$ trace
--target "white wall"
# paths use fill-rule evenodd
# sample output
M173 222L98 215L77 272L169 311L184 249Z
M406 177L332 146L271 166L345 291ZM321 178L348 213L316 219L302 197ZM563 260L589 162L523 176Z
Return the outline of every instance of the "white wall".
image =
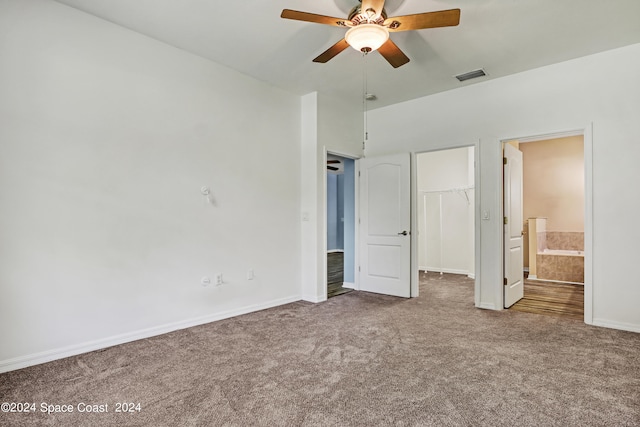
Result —
M300 99L218 65L59 4L40 0L0 2L0 249L0 371L15 368L290 301L300 299ZM200 278L222 272L225 285L202 287ZM214 204L207 203L199 188L210 185ZM254 269L255 280L246 280L247 269Z
M593 152L584 154L593 160L593 186L592 211L593 225L592 282L593 324L640 331L640 288L635 281L640 229L637 225L637 213L640 209L640 199L633 196L633 186L640 181L640 169L636 166L640 153L638 119L640 112L640 43L631 46L469 86L369 112L369 141L367 155L409 151L427 151L477 143L480 179L476 183L476 195L479 199L478 217L483 210L489 211L490 219L480 221L479 264L475 266L480 285L477 306L499 309L502 301L500 198L501 191L500 140L580 129L593 129Z
M302 265L302 298L307 301L316 302L326 300L326 249L327 245L326 208L326 155L327 151L347 157L356 158L362 156L362 110L358 99L351 100L333 99L315 92L302 96L302 151L300 160L301 168L301 214L303 218L301 227Z
M419 251L419 266L421 270L473 275L473 252L474 234L473 219L475 211L473 189L474 184L473 147L462 148L421 153L417 155L417 168Z

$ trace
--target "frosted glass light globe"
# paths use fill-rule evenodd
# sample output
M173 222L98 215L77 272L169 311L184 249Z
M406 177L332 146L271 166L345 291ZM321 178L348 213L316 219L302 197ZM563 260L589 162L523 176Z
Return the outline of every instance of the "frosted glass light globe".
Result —
M365 52L374 51L384 44L389 38L389 32L386 27L376 24L360 24L348 30L345 36L347 43L356 50Z

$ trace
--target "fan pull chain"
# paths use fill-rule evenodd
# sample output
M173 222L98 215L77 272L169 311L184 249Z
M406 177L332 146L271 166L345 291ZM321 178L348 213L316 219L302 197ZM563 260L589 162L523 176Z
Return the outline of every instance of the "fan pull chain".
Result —
M367 105L368 78L367 73L367 52L363 52L363 92L362 94L364 130L363 135L364 138L363 143L363 152L366 147L366 143L368 139L368 128Z

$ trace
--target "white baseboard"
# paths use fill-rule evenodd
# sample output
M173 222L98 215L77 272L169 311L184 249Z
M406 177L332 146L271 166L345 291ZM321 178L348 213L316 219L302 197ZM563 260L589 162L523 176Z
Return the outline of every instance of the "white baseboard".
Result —
M495 304L482 303L478 305L476 305L477 308L491 310L496 310L496 308Z
M529 274L528 279L534 280L538 280L536 275L530 275Z
M344 249L333 249L331 250L327 250L327 253L344 253Z
M442 271L443 273L468 275L469 271L467 270L454 269L446 268L426 267L421 266L420 265L419 270L423 271L434 272L438 272Z
M183 329L233 317L282 305L300 300L300 295L288 297L210 315L203 316L119 335L60 348L0 361L0 373L11 371L60 359L143 339Z
M461 271L459 273L458 270L446 270L446 269L442 272L447 273L468 275L466 276L472 279L475 279L475 273L469 273L466 271L459 270ZM439 272L439 270L435 269L431 269L424 267L419 267L419 270L425 272L430 271L435 272Z
M343 286L344 288L355 289L356 287L355 283L345 282L343 282Z
M300 298L304 301L310 302L313 303L318 303L326 301L326 297L318 295L304 295Z
M584 285L584 283L580 282L574 282L558 280L537 278L536 276L528 276L528 279L535 280L543 282L562 283L565 284Z
M627 331L632 332L640 333L640 325L636 324L631 324L622 322L618 322L605 319L598 319L594 318L592 325L595 326L604 327L614 329Z

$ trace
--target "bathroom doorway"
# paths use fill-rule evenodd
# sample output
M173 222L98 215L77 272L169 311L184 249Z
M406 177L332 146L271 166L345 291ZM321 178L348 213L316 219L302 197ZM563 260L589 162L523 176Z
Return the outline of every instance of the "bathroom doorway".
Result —
M511 308L516 310L584 319L584 303L585 199L585 165L584 134L522 140L515 142L523 155L523 234L524 297Z

